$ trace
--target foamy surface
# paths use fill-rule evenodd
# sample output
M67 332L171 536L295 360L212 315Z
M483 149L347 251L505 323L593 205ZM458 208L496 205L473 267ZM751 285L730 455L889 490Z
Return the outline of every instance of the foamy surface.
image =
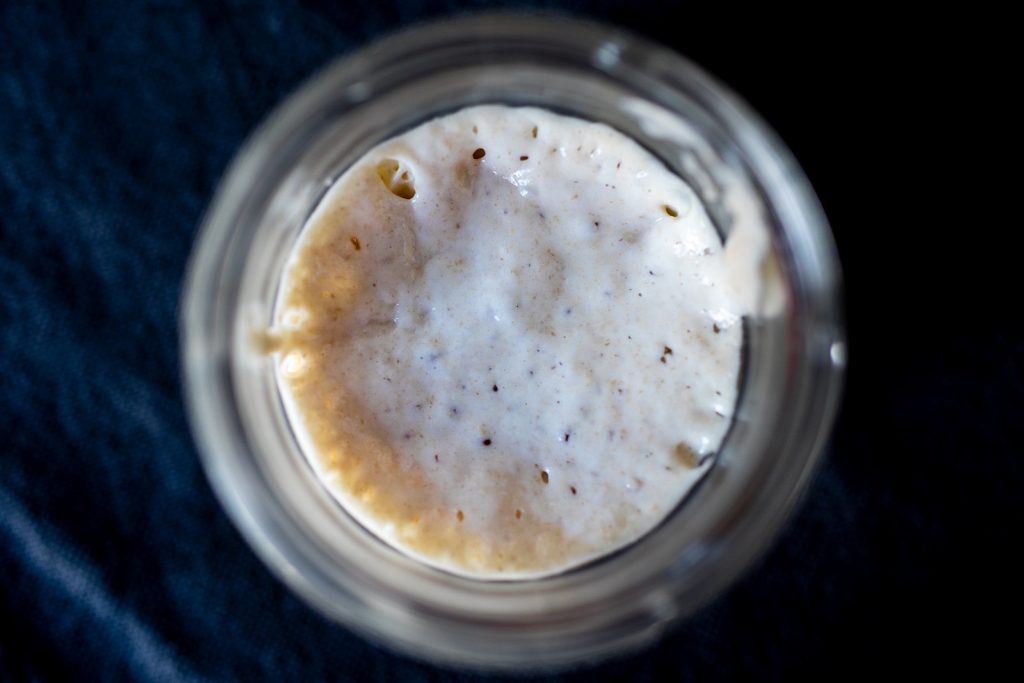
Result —
M742 338L739 308L727 286L722 244L693 191L634 141L607 127L535 108L473 107L429 122L374 148L334 184L307 225L289 266L272 335L283 396L308 458L330 491L359 521L390 544L429 564L478 578L527 578L558 572L615 550L657 526L706 471L730 424L737 388Z

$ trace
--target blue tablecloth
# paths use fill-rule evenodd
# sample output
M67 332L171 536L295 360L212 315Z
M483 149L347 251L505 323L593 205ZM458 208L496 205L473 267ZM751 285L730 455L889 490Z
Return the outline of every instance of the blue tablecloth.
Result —
M176 309L186 257L211 190L245 136L270 109L318 65L397 26L483 3L384 1L364 4L153 0L145 3L0 3L0 525L0 680L473 680L475 675L445 670L387 652L318 616L270 576L229 523L203 477L183 414L176 342ZM904 669L941 668L984 623L972 606L996 605L1011 567L1006 551L1020 542L1022 362L1020 338L1000 334L988 320L969 320L923 340L899 325L900 314L865 293L898 267L894 257L878 251L865 233L883 227L864 205L862 152L870 138L859 126L875 110L863 103L861 42L820 31L775 32L749 21L741 36L728 21L666 16L657 2L549 3L626 25L691 55L746 95L788 141L816 184L836 231L847 273L851 347L850 385L831 456L781 541L741 582L658 645L600 668L560 674L557 680L795 678L872 671L882 656Z

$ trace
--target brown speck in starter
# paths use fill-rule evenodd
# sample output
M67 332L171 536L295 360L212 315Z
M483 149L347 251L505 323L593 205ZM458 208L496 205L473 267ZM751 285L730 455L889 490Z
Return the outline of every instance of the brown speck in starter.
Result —
M528 155L521 155L520 158L521 161L525 161L529 159Z
M575 486L570 486L570 488L572 495L577 495L577 490Z
M439 456L438 454L434 454L434 456L435 462L439 462Z
M484 446L489 446L492 444L492 440L489 438L485 439L482 442Z
M570 432L569 434L568 432L564 434L564 440L567 444L569 442L570 438Z
M549 482L549 476L548 472L545 470L541 472L541 478L544 484L548 484Z
M515 517L516 519L520 519L522 515L521 510L517 509L515 512Z
M478 148L473 152L472 157L473 159L478 160L484 157L486 153L483 148Z
M492 391L494 392L498 392L499 390L496 384L494 385L492 385Z
M674 354L671 348L667 346L663 346L663 353L660 358L660 362L664 364L667 363L667 356Z
M538 134L538 128L539 127L535 126L532 129L532 136L533 138L537 138Z
M713 324L713 332L717 334L718 333L720 332L720 328L717 324Z
M462 510L458 510L456 516L459 522L462 522L464 519L464 514Z
M356 251L361 251L361 243L357 236L350 237L350 241Z
M698 456L686 443L680 442L675 446L674 452L675 458L680 464L689 469L692 469L698 466L700 461Z

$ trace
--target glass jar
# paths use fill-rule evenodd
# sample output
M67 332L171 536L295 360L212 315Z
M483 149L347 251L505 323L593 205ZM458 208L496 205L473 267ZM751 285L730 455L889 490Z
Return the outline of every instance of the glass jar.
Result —
M487 15L435 23L394 35L325 68L277 108L240 151L217 190L194 248L181 308L181 344L189 415L206 471L226 510L260 557L288 586L321 611L365 635L419 656L465 665L506 668L553 666L608 655L646 642L725 588L769 543L804 488L828 436L840 391L845 352L839 309L839 270L829 227L806 179L786 149L746 105L684 58L615 28L576 21L515 15ZM760 230L775 274L773 310L744 320L745 343L740 393L733 425L708 475L661 525L630 547L558 576L526 581L483 581L458 577L416 562L382 542L350 517L315 477L286 419L271 358L253 340L275 320L274 306L286 261L306 220L333 181L375 144L433 117L482 103L531 105L612 125L650 150L695 188L724 237L743 222Z

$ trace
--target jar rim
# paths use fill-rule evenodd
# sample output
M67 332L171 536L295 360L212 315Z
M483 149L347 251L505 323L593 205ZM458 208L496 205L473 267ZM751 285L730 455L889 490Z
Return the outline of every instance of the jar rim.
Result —
M500 12L443 20L402 30L329 64L278 105L237 154L221 182L205 216L189 263L180 311L183 383L191 425L206 474L226 511L262 560L291 588L324 613L356 629L420 655L490 668L560 665L644 643L676 617L693 611L735 578L768 545L797 500L820 457L837 408L845 362L845 344L839 301L839 265L826 219L803 172L778 138L745 103L682 56L619 28L564 17ZM801 456L776 476L774 496L766 497L766 491L749 491L749 510L729 528L735 542L728 548L703 548L701 557L685 561L703 564L699 582L690 582L683 591L674 579L660 586L635 585L629 600L619 600L620 614L605 613L603 638L585 638L586 629L573 621L587 618L587 610L576 605L540 630L535 623L481 619L480 612L438 614L434 603L407 604L355 593L392 590L371 574L347 577L352 583L327 593L338 577L312 559L330 557L296 525L246 452L256 447L247 433L232 375L232 343L237 334L234 317L240 286L227 264L246 223L239 218L255 208L251 194L260 169L271 163L276 151L322 103L344 91L354 107L365 97L359 85L430 51L459 49L468 55L476 45L483 55L503 44L514 44L526 54L540 46L585 54L596 73L601 73L600 50L616 49L618 60L631 60L657 80L684 82L724 124L746 155L783 227L800 233L795 249L804 249L816 265L801 302L815 338L812 350L802 359L809 374L801 388L801 414L791 416L790 430L800 430ZM526 599L522 588L488 583L489 589ZM509 642L488 649L486 638L501 637ZM444 624L430 635L428 625ZM483 605L489 596L475 595Z

